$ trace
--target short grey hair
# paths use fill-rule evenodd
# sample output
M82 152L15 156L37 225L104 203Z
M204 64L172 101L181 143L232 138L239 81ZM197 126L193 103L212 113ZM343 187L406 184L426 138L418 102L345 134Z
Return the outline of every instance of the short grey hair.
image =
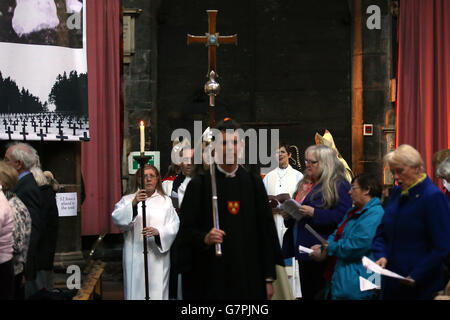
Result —
M423 173L425 172L424 163L422 158L420 154L416 149L411 146L407 144L401 144L396 150L392 151L385 155L384 160L390 165L399 166L403 165L404 166L415 167L419 168L420 172Z
M449 157L444 160L441 163L438 167L436 171L436 174L439 178L444 179L449 182L450 182L450 157Z
M18 142L14 142L16 143L9 144L7 149L12 148L11 153L12 158L17 161L22 161L24 168L24 169L29 170L34 166L39 163L39 157L37 151L30 145L26 143Z

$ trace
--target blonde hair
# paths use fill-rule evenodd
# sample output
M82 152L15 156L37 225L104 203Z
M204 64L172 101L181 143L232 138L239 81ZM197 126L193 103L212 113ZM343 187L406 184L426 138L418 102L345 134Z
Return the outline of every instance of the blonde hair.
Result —
M407 144L401 144L396 150L392 151L385 155L384 160L390 165L399 166L403 165L404 166L415 167L419 168L420 173L425 172L424 163L422 158L420 154L416 149L411 146Z
M31 168L30 171L33 175L34 179L35 179L38 186L48 185L49 184L49 180L48 178L39 167L35 166Z
M312 145L306 149L305 154L310 153L315 156L318 162L320 177L318 177L317 184L321 184L320 188L314 191L313 196L317 193L322 193L323 200L321 206L322 208L329 209L339 202L339 184L343 182L347 182L345 167L336 156L335 152L332 148L325 145Z
M60 188L59 183L54 177L54 176L51 171L44 171L43 173L47 178L49 182L49 183L52 187L52 189L56 192L58 192Z
M2 185L4 191L11 191L17 182L18 178L18 173L16 169L2 161L0 161L0 181Z

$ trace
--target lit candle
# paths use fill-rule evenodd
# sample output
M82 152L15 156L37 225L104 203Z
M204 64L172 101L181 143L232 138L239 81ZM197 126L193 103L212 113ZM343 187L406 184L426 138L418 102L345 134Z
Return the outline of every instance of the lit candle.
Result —
M145 130L144 121L140 121L140 152L143 153L144 153L145 145Z

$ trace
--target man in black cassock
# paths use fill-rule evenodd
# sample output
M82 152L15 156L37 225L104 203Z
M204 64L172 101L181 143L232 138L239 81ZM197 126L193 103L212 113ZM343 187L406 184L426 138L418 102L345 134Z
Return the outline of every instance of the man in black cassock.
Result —
M209 171L194 177L189 184L181 208L180 227L175 245L180 254L180 264L183 277L183 299L271 299L273 292L272 282L276 279L275 264L284 265L266 192L260 177L250 173L237 163L237 155L243 144L237 132L233 134L225 133L227 129L237 130L240 126L232 120L218 123L217 127L222 133L222 148L224 161L227 153L232 155L233 163L216 164L216 177L220 230L213 227L211 179ZM222 256L215 256L215 243L220 243L222 247Z

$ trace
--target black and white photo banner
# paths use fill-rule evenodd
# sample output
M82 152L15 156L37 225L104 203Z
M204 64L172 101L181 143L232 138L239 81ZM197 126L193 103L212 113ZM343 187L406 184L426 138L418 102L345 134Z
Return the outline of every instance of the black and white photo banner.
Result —
M0 140L16 140L89 141L88 88L87 57L86 53L85 0L1 0L0 5Z

